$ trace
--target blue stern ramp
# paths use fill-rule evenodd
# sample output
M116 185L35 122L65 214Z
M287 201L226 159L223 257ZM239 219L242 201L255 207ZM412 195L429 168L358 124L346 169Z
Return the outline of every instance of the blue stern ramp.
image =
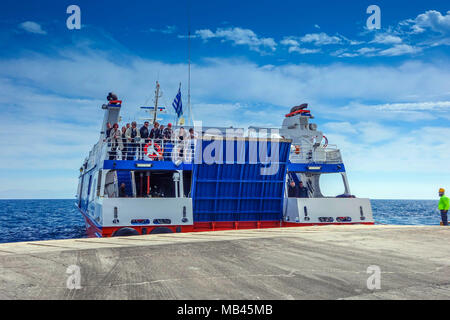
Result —
M201 148L197 148L196 156L197 164L193 164L193 213L195 222L252 221L281 221L283 216L283 207L285 180L290 147L290 140L238 138L237 139L209 140L201 140ZM205 154L220 160L215 163L208 163L210 159L205 159ZM214 148L213 152L208 152Z

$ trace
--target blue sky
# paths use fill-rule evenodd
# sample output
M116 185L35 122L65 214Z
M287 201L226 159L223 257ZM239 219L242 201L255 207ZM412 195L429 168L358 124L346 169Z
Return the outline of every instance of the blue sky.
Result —
M97 138L102 117L100 106L108 92L113 90L124 100L123 117L126 121L139 116L138 107L151 97L156 79L160 81L164 94L163 103L170 105L181 81L186 104L188 11L190 15L192 39L192 102L195 118L209 125L260 126L280 126L284 115L293 105L308 101L317 122L330 141L341 148L348 172L352 192L360 197L433 199L441 186L450 188L450 63L450 7L443 1L319 1L184 1L8 1L3 1L0 13L0 125L2 156L0 160L0 198L73 198L76 189L78 168ZM81 30L68 30L66 8L73 3L81 8ZM366 8L374 3L381 9L381 30L368 30Z

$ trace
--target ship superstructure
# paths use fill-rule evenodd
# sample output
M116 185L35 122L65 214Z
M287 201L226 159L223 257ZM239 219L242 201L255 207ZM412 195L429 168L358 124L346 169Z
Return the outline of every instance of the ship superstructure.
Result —
M282 127L277 129L252 127L247 130L236 128L223 128L193 127L194 133L189 133L187 128L173 126L173 136L144 139L139 138L115 140L106 135L107 123L118 123L122 102L115 99L102 106L105 113L99 140L94 146L80 169L77 205L85 219L88 235L97 237L179 232L209 231L232 229L282 227L308 225L337 224L373 224L372 212L369 199L356 198L351 195L345 169L339 149L330 145L314 123L309 123L312 116L305 104L292 108L290 113L285 116ZM344 193L336 197L326 197L321 193L320 178L326 174L337 174L342 176ZM288 188L292 181L298 186L302 182L306 191L302 197L289 197ZM276 133L263 137L251 134L262 129Z

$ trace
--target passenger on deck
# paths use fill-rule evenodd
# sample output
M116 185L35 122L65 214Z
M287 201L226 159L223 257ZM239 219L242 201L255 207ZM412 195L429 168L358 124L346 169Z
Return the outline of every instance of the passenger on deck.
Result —
M110 122L107 122L106 125L105 137L105 141L109 141L110 134L112 127Z
M136 138L140 138L140 133L138 129L137 130L137 125L135 121L133 121L130 128L126 130L126 138L128 143L129 149L127 153L127 159L130 160L134 160L134 157L136 153L136 146L137 146L136 142Z
M298 198L299 196L299 189L294 180L291 180L288 187L288 197L291 198Z
M143 139L145 139L145 143L147 143L149 139L148 139L150 135L149 126L149 122L147 121L145 121L143 126L140 129L140 137Z
M172 124L170 123L169 122L166 128L164 128L163 133L163 138L166 140L172 140L173 132L172 128Z
M177 140L182 141L186 140L188 135L187 134L184 128L185 127L180 127L175 133Z
M179 146L179 157L182 158L183 158L184 154L184 147L188 136L184 128L185 127L181 127L175 132L178 148Z
M150 141L149 136L150 138L149 122L147 121L145 121L143 126L140 129L140 135L141 139L143 139L140 144L140 151L142 155L144 151L144 146Z
M189 129L188 140L189 152L190 152L189 156L189 160L192 160L193 157L196 144L196 140L198 137L198 133L193 130L195 129L191 128Z
M306 198L310 197L308 195L308 190L305 186L304 188L303 184L301 180L299 183L298 193L298 197L301 198Z
M190 140L197 139L198 137L198 133L195 132L193 128L190 128L189 131L189 138Z
M125 183L121 183L119 190L119 197L124 198L122 197L127 197L126 191L126 187Z
M123 147L122 152L122 160L126 160L126 155L128 150L128 145L126 137L126 131L127 129L124 125L121 130L121 135Z
M159 123L155 121L154 126L151 130L149 135L151 139L159 139L161 134L159 127Z
M111 148L111 150L109 160L113 160L115 159L117 154L117 150L122 150L123 146L121 136L121 129L120 131L119 126L116 122L110 132Z
M159 126L160 126L158 122L155 121L154 126L150 132L150 138L155 140L153 142L161 146L162 132Z
M160 139L164 139L164 135L163 133L165 129L165 126L161 124L159 128L160 129L160 133L159 137Z

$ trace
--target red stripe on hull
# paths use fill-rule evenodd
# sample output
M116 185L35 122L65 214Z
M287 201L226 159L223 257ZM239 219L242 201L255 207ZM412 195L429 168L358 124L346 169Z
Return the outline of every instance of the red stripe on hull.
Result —
M293 227L327 225L343 225L356 224L373 225L374 222L342 223L298 223L274 221L238 221L224 222L197 222L192 225L181 225L169 226L165 225L157 226L128 226L136 230L137 230L139 234L150 234L154 229L162 227L170 229L173 233L198 232L212 231L231 230L255 229L288 227ZM87 233L89 237L98 237L98 235L105 237L110 237L117 231L125 226L117 227L104 227L100 229L93 224L88 217L84 216L87 223Z
M290 227L309 226L314 226L333 225L374 225L374 222L352 222L344 223L346 222L324 223L298 223L288 222L284 222L283 225L283 227Z
M93 221L84 213L80 210L84 218L86 227L86 233L88 237L95 237L95 238L103 236L102 233L102 229L101 229L95 225Z

